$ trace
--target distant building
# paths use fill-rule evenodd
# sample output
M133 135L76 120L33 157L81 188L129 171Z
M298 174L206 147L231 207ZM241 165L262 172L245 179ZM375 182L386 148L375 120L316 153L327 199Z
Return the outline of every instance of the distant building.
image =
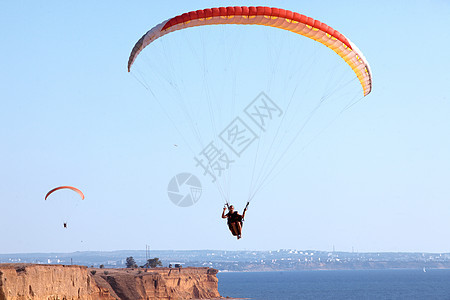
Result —
M170 263L169 264L169 268L173 268L171 267L178 268L182 268L183 263L177 262L172 262Z

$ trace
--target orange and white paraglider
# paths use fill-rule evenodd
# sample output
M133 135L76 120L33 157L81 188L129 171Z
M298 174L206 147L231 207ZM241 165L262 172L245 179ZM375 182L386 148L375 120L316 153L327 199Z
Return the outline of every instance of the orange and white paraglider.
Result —
M347 110L371 93L373 80L369 63L360 49L341 32L320 21L292 11L271 7L230 6L210 8L187 12L167 19L148 30L135 44L128 59L127 69L148 92L155 104L159 105L184 143L173 146L190 150L193 157L192 170L216 186L219 195L226 207L230 205L230 199L241 199L247 203L246 209L253 198L279 175L285 176L280 182L290 182L304 171L295 165L302 160L302 152L317 139ZM238 222L238 227L230 231L240 238L242 222ZM302 184L291 184L293 194Z
M85 197L81 190L78 189L74 187L70 186L61 186L53 189L48 192L45 197L45 200L47 200L47 199L50 195L56 191L64 189L68 189L73 191L77 193L78 193L81 198L81 200L84 200ZM67 228L67 220L64 220L63 224L64 228Z
M61 186L56 188L55 188L51 190L46 194L45 199L46 201L48 197L48 196L52 194L54 192L61 189L68 189L72 190L76 192L80 195L82 200L85 198L83 193L78 189L74 187L70 186Z
M144 48L157 39L169 33L187 28L200 26L233 24L236 25L259 25L268 26L290 31L295 33L312 39L326 46L335 52L352 68L360 82L366 97L372 90L372 74L368 63L361 51L347 38L343 34L324 23L301 14L287 10L277 8L260 6L256 7L237 6L235 7L218 7L188 12L169 19L157 25L141 37L132 50L131 54L128 61L128 71L130 72L131 67L138 55Z

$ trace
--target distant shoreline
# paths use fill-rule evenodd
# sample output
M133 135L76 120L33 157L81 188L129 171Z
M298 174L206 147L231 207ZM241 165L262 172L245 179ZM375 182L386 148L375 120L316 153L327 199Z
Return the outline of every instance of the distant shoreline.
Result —
M423 270L423 268L386 268L382 269L307 269L287 270L283 269L277 270L269 270L263 271L253 270L237 271L219 270L218 274L223 273L266 273L287 272L303 272L330 271L374 271L395 270ZM450 267L446 268L428 268L427 266L426 271L433 270L450 270Z
M306 250L284 249L285 250L267 251L189 250L154 250L147 253L143 250L99 251L91 251L67 253L32 253L0 254L0 263L19 263L81 265L89 267L122 268L126 266L126 257L133 257L138 266L143 266L149 257L158 257L164 267L178 264L183 267L207 267L216 269L222 272L268 272L314 270L369 270L392 269L450 269L450 253L410 253L400 252L360 253Z

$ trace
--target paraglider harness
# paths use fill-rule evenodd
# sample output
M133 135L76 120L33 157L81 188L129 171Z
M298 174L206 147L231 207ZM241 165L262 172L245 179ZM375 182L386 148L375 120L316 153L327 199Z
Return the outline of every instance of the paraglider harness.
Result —
M241 225L241 229L243 226L244 218L235 211L228 219L227 222L229 228L233 235L238 235L236 234L238 233L234 232L234 227L233 229L232 223L239 222ZM249 203L248 201L244 209L244 213L246 211L249 205ZM227 201L226 206L229 209L230 206L228 202Z

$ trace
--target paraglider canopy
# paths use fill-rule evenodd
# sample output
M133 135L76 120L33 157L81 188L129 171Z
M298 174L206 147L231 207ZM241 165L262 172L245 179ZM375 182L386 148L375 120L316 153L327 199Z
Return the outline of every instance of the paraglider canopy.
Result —
M248 203L264 188L286 169L292 167L298 156L346 111L372 91L372 76L369 64L361 51L343 34L322 22L292 11L270 7L256 7L236 6L211 8L187 12L170 18L151 28L135 43L128 60L127 69L147 90L152 98L160 107L184 142L173 146L190 150L193 157L192 168L216 185L223 202L228 206L230 199L245 199ZM248 187L248 196L242 194Z
M343 34L324 23L301 14L287 10L277 8L260 6L256 7L237 6L235 7L218 7L188 12L169 19L157 25L143 35L133 48L128 61L128 72L130 72L131 68L139 53L148 45L157 39L169 33L187 28L200 26L213 25L233 24L238 25L261 25L268 26L290 31L295 33L312 39L323 44L335 52L352 68L360 82L366 97L372 90L372 77L370 67L362 52L347 38Z
M65 189L69 189L74 191L80 195L81 196L81 200L84 200L84 194L78 189L74 187L70 186L62 186L55 188L51 190L46 194L45 199L46 201L48 197L48 196L52 194L54 192L58 190Z

